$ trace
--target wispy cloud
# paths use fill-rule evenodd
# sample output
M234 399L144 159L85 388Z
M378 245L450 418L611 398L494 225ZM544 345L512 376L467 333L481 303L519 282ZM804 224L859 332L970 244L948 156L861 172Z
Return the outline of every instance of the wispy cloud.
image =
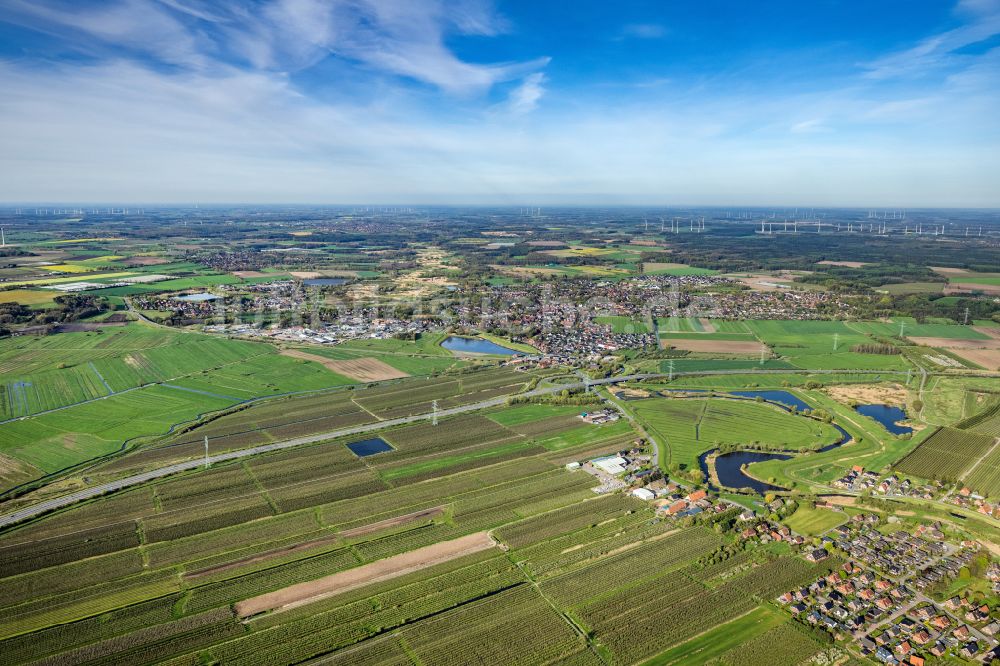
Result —
M869 78L880 80L901 77L918 77L938 72L963 58L955 53L964 47L982 42L1000 33L1000 0L964 0L956 6L956 13L968 19L967 23L953 29L929 36L913 46L877 59L863 65Z
M625 38L652 39L658 39L664 37L667 33L666 27L661 25L652 23L634 23L625 25L620 32L620 37Z
M307 68L332 55L361 64L377 72L413 79L453 93L481 92L498 83L521 78L547 64L545 57L524 62L472 63L459 58L445 43L450 34L493 36L507 29L507 22L484 0L266 0L256 7L237 0L222 0L208 7L183 0L112 0L96 6L82 7L59 0L10 0L0 13L0 18L64 38L68 47L88 51L128 49L165 63L203 69L221 65L242 65L261 70L289 72Z
M539 71L527 76L510 94L506 107L515 114L523 114L534 110L545 93L544 83L545 75Z

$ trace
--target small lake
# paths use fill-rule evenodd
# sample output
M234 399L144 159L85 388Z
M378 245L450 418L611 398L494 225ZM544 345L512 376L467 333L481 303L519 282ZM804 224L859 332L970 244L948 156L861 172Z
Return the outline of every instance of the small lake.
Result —
M308 286L337 286L342 285L348 282L350 278L339 277L334 278L324 278L306 279L302 281L303 285Z
M450 336L440 344L441 346L449 350L462 353L471 353L509 356L521 353L499 345L487 340L479 338L471 338L456 336Z
M789 407L795 406L800 411L807 410L811 410L812 406L805 402L801 399L787 391L777 390L750 390L748 391L727 391L728 394L744 397L753 398L760 397L765 400L780 403Z
M380 438L372 438L349 443L346 445L353 453L360 457L365 457L394 450L392 446L384 440Z
M197 293L195 294L190 294L175 297L174 300L189 302L205 302L219 299L220 297L210 293Z
M904 410L898 407L882 404L870 404L868 405L859 405L854 409L861 414L869 417L877 421L889 432L895 435L899 435L912 433L913 429L904 425L899 425L899 421L906 420L907 416Z
M763 482L746 475L741 469L743 465L771 460L785 460L792 459L791 455L786 454L759 452L738 451L719 455L715 460L715 466L716 474L721 485L730 488L749 488L761 494L765 494L771 491L779 491L787 489ZM713 452L709 451L699 456L699 462L702 472L709 478L706 458Z

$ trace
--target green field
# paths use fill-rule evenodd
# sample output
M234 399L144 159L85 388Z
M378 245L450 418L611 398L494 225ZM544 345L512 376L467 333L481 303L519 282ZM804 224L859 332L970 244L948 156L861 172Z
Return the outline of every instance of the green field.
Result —
M621 316L601 316L594 319L596 323L610 325L613 333L620 334L627 334L632 333L645 334L651 332L645 322L641 320L629 317Z
M766 359L761 364L759 360L741 359L696 359L681 358L670 361L659 361L659 372L668 372L672 364L675 373L688 372L700 372L726 370L751 370L764 369L768 370L787 369L795 369L793 365L784 360Z
M801 504L794 514L788 517L784 521L793 531L804 536L814 536L822 534L848 520L848 516L844 513L826 509L813 508Z
M797 366L807 369L907 369L900 355L863 354L850 351L853 346L872 342L871 338L844 322L838 321L818 321L753 320L745 322L753 334L780 356L786 357Z
M837 441L839 434L830 425L802 416L792 415L775 406L750 400L734 400L722 398L654 398L629 402L627 406L647 428L652 436L666 448L661 464L681 464L690 467L696 467L698 456L705 451L724 445L738 445L768 449L801 450L819 447Z
M787 617L770 606L759 606L743 616L724 624L712 628L699 636L665 651L655 657L644 662L642 666L699 666L719 657L735 647L788 621Z

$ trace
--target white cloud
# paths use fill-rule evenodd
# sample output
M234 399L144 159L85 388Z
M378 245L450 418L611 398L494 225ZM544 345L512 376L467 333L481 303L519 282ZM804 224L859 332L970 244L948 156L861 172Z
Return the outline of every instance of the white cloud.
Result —
M506 107L512 112L518 114L523 114L534 110L545 93L544 83L545 75L539 71L527 76L510 94Z

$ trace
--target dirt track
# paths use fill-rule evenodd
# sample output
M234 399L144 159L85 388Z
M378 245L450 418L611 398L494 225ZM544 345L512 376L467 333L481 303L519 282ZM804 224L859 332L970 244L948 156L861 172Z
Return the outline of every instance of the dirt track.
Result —
M444 512L444 506L438 506L381 521L355 528L342 531L338 534L344 538L352 538L366 535L404 525L409 523L432 518L442 515Z
M243 618L267 611L277 611L286 610L377 582L391 579L473 553L495 547L495 543L485 531L421 548L312 581L298 584L240 602L235 605L236 613Z

